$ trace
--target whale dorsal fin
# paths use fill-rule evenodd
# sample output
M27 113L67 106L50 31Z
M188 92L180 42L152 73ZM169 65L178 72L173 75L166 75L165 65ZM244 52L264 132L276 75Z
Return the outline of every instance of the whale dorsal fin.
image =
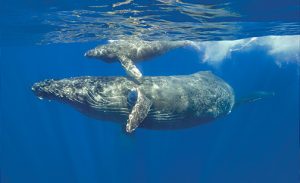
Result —
M125 70L128 75L133 79L138 82L140 82L142 77L142 73L139 70L135 65L133 61L127 57L125 56L119 56L119 60L122 66Z
M149 111L152 104L152 102L141 92L139 88L136 88L133 90L132 91L137 93L137 99L134 105L127 121L126 128L126 132L130 133L134 131L139 125L146 117Z

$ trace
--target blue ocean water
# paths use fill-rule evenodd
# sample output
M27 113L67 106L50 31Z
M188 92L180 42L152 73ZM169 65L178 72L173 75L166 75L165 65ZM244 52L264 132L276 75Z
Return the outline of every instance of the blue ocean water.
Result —
M210 1L174 1L170 0L152 1L128 1L128 4L118 5L116 1L33 1L16 1L1 2L0 65L1 182L6 183L28 182L32 183L75 182L156 182L253 183L290 183L299 182L299 36L299 1L292 0L280 1L252 1L247 2L235 0L229 2L217 1L212 5ZM40 101L30 89L35 82L51 78L56 79L87 75L96 76L126 75L119 64L108 64L100 61L84 58L84 52L100 44L106 43L108 39L117 39L121 36L130 36L135 34L151 40L159 38L196 40L200 46L200 51L189 48L179 48L146 62L139 63L138 67L146 76L190 74L202 70L210 70L230 84L234 89L237 96L246 96L256 91L273 91L276 96L239 106L229 115L209 123L192 128L172 131L158 131L138 128L132 135L125 134L122 124L100 121L84 116L69 106L57 102ZM247 40L254 37L253 41Z

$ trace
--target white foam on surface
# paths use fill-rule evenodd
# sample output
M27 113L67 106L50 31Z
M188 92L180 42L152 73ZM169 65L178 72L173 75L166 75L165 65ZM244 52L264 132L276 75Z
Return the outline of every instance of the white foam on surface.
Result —
M202 61L211 65L219 65L224 60L229 58L233 52L243 52L250 51L256 49L261 49L266 50L266 54L267 54L273 57L278 65L289 63L293 63L300 64L300 35L287 35L283 36L275 36L255 37L243 39L235 40L218 41L214 41L198 42L200 49L200 53L202 53Z

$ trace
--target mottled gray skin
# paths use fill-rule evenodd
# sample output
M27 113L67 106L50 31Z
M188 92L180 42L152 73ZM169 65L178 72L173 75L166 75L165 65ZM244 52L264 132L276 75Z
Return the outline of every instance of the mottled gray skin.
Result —
M109 63L116 62L122 57L126 57L134 62L145 60L161 55L172 49L191 45L195 44L191 41L147 41L139 39L126 39L122 40L111 41L109 44L99 46L86 52L85 56L93 58L97 58Z
M143 77L143 82L139 85L125 77L81 77L58 80L48 80L34 84L32 89L38 97L52 100L56 100L70 104L89 116L102 120L106 120L125 123L132 108L132 104L128 100L129 92L134 88L139 88L147 98L152 101L152 105L147 116L139 127L154 129L175 129L191 127L206 122L210 121L230 113L235 103L234 93L231 87L221 79L209 72L199 72L191 75L171 76Z
M146 41L139 39L136 38L132 39L119 40L113 41L108 44L99 46L93 49L86 52L85 55L87 57L100 59L108 63L116 62L119 61L126 72L131 79L138 83L141 83L142 74L140 70L136 67L135 63L139 61L146 60L151 58L162 54L172 49L185 46L192 46L196 47L194 42L190 41Z

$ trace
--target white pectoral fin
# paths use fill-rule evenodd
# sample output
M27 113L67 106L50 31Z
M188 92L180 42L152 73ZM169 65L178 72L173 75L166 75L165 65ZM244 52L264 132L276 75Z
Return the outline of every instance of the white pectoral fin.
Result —
M133 107L131 112L127 121L126 128L126 132L130 133L134 131L145 118L146 118L152 104L152 102L137 88L136 88L138 96L137 95L137 100L134 106Z
M120 62L123 67L128 75L136 81L140 82L142 77L142 73L139 70L134 64L132 60L124 56L120 56L122 57L119 57Z

